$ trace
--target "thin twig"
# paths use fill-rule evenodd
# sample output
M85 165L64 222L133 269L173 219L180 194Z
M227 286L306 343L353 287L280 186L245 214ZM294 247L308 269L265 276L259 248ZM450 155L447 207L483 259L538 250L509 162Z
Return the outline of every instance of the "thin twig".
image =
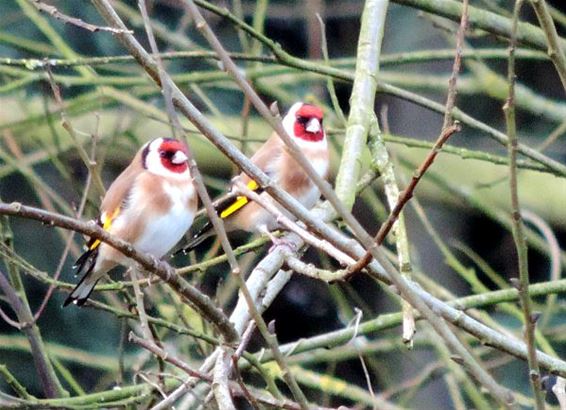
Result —
M347 273L346 269L342 270L332 271L324 269L318 268L312 264L308 264L303 262L298 258L294 256L291 252L288 252L285 260L287 265L290 269L306 276L310 277L330 283L343 280Z
M330 98L332 102L332 106L341 124L345 126L347 122L346 118L340 106L332 76L327 76L327 90L329 94ZM324 61L329 66L329 60L327 39L326 34L326 27L324 22L321 16L318 13L316 16L318 20L320 25L321 37L321 48Z
M79 218L82 216L90 190L92 179L93 181L93 167L87 167L88 172L84 187L83 194L77 210L76 217ZM74 232L71 232L68 237L66 244L58 265L53 276L54 281L58 280L63 268L69 252L73 244ZM40 317L46 307L57 284L54 283L50 285L42 302L34 315L34 320L37 321ZM97 132L92 136L92 144L89 164L95 164Z
M538 315L533 315L530 297L528 293L529 277L527 246L523 233L524 227L520 211L520 205L518 192L517 169L516 164L518 140L515 115L515 80L516 82L514 51L517 41L516 34L519 14L524 0L516 0L513 13L508 65L508 97L503 108L505 115L509 144L508 148L509 156L509 184L511 200L512 229L518 260L518 278L514 284L519 292L520 300L524 315L524 335L528 351L529 379L534 396L536 409L541 410L545 409L544 400L540 383L540 371L536 353L535 338L535 328Z
M566 132L566 120L565 120L548 135L543 142L538 145L537 149L541 151L541 152L545 150L550 146L559 138Z
M445 114L442 129L444 129L453 124L452 110L455 106L457 91L457 82L460 71L465 36L468 25L468 0L464 0L462 7L462 15L456 38L456 51L451 76L448 85L448 90L445 107Z
M96 162L91 161L86 151L80 143L75 129L66 114L65 107L61 92L59 87L55 81L53 74L49 66L46 66L45 69L47 74L47 78L54 96L56 102L59 107L59 110L61 118L61 125L67 132L72 139L81 159L91 175L95 183L98 195L102 196L105 192L105 188L99 173L95 172Z
M135 58L129 54L98 57L66 58L20 58L0 57L0 65L24 68L29 71L43 70L46 65L53 67L94 66L128 63L134 62ZM383 66L399 65L453 59L453 49L435 49L433 50L423 50L401 53L383 54L379 64ZM171 51L158 53L161 60L173 60L192 59L196 60L209 59L219 60L218 55L212 51L202 50L196 51L191 50L187 51ZM236 52L229 52L230 57L234 60L251 62L275 64L290 67L294 66L269 55L254 55ZM505 58L509 54L504 48L497 49L484 48L477 50L468 50L463 52L462 57L470 59L479 57L483 60L498 59ZM331 78L337 78L333 74L324 72L324 66L320 67L321 63L326 63L327 66L348 68L354 64L355 60L351 58L330 59L325 58L321 60L309 60L309 61L320 66L318 72L323 71L323 74ZM547 60L547 55L542 52L518 48L515 57L530 60ZM307 72L313 72L313 67L309 66L302 68ZM344 79L342 74L339 79ZM48 53L42 50L38 52Z
M4 310L0 308L0 318L1 318L9 325L19 330L21 330L23 327L21 323L16 320L13 320Z
M136 304L137 313L140 321L140 325L142 333L145 339L155 345L155 342L149 323L147 315L145 310L144 303L143 293L141 291L138 281L138 276L137 267L130 267L128 271L132 279L133 286Z
M413 176L409 184L401 194L395 207L390 213L386 221L381 226L374 239L375 243L374 247L380 246L393 225L399 214L406 204L411 198L418 183L429 167L432 165L442 146L454 133L460 131L460 125L457 123L443 130L443 131L435 143L433 148ZM371 255L369 250L362 258L348 268L349 276L365 268L371 260Z
M236 378L237 383L239 384L246 399L254 410L260 410L259 404L257 401L249 391L243 380L241 373L237 365L237 358L233 355L232 362L234 371Z
M99 26L84 22L84 21L78 18L69 16L64 14L58 10L55 6L45 4L40 0L33 0L32 4L40 11L49 14L53 17L61 21L92 32L104 31L112 33L118 33L122 31L122 30L110 27ZM133 33L133 30L128 32Z
M545 0L530 0L530 2L535 11L539 23L547 38L548 46L547 53L554 64L557 72L560 78L565 92L566 92L566 56L562 47L561 40L558 34L555 26L548 6ZM516 36L512 31L512 36Z
M34 399L34 397L28 393L26 389L13 375L8 369L6 365L0 363L0 375L2 375L6 383L23 399ZM0 405L2 404L0 400Z
M559 281L561 276L560 255L560 246L556 237L552 229L546 221L538 215L531 211L527 210L522 210L521 215L524 221L533 225L538 229L545 239L549 249L550 269L549 279L552 281ZM544 304L545 308L539 321L537 321L537 326L542 329L549 323L552 314L556 306L557 295L548 295Z

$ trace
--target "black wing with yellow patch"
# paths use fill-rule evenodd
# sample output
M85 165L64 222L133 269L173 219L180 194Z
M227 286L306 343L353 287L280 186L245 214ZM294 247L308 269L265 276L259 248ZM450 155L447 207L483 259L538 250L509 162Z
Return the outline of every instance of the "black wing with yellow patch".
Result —
M235 200L232 198L227 198L226 204L222 203L217 207L217 211L219 216L224 219L234 214L243 208L247 204L249 203L249 199L245 196L237 196ZM255 180L250 180L247 185L248 189L255 192L260 193L262 190L258 184Z
M77 269L76 274L77 275L84 271L86 276L92 271L95 265L98 254L98 249L101 243L100 239L92 238L86 243L86 250L77 260L73 266L74 269ZM110 214L102 214L96 223L106 231L109 231L114 221L120 212L120 207L118 207Z
M239 212L239 211L251 201L245 196L238 196L235 198L231 196L218 204L215 209L218 215L221 219L225 219ZM213 226L211 221L207 221L199 231L194 234L190 242L183 248L175 253L176 254L182 252L186 254L195 248L205 240L214 234ZM255 180L250 180L247 185L247 188L259 194L264 191Z

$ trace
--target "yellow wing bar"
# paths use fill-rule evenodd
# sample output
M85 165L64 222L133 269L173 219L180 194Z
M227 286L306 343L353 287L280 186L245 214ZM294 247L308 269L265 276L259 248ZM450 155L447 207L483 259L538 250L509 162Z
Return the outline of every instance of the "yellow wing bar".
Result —
M245 196L238 196L234 202L220 212L220 216L222 219L226 218L234 213L239 210L249 202L249 199ZM250 180L247 185L250 190L255 191L260 187L257 182L253 180Z
M105 231L109 230L115 217L119 214L120 208L121 207L117 207L111 214L104 217L104 221L100 221L103 222L102 227ZM100 244L102 242L98 239L97 239L89 245L89 250L93 250L97 248Z

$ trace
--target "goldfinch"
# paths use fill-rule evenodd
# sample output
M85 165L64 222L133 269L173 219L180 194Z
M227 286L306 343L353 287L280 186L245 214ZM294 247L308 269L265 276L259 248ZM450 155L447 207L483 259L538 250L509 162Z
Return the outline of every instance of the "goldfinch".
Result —
M110 233L132 244L139 251L148 253L159 258L166 254L183 236L190 227L197 209L197 197L188 165L187 150L185 144L175 139L167 138L157 138L147 143L139 150L130 164L116 179L111 185L103 199L97 223ZM64 306L72 302L80 306L84 304L100 278L118 264L129 266L134 262L118 251L96 239L92 238L86 245L87 250L75 263L74 268L78 268L77 273L85 272L83 277L65 301Z
M290 194L308 209L312 208L321 196L318 189L289 152L283 142L275 132L273 134L252 157L251 161L270 177L272 181L278 185ZM327 140L323 127L323 112L319 107L297 101L290 109L283 119L282 124L287 132L299 146L320 176L326 178L329 167L329 156ZM227 232L238 230L263 233L267 234L278 227L276 219L262 207L243 196L232 195L216 206L216 211L223 221ZM194 236L182 251L186 253L195 248L208 237L214 234L210 220ZM242 172L238 177L248 188L269 198L268 194L262 191L258 184ZM280 208L285 215L292 217L289 213ZM270 235L271 240L275 238Z

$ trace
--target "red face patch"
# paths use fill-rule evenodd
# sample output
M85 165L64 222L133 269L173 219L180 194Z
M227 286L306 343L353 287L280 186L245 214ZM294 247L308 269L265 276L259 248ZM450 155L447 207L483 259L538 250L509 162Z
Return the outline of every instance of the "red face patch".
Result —
M295 115L294 130L295 136L307 141L321 141L324 137L324 132L322 127L323 117L323 112L319 107L308 104L303 104L297 111ZM318 122L318 130L314 131L307 130L314 120Z
M187 151L185 144L175 139L169 138L165 138L161 144L158 150L160 157L162 165L167 169L173 172L178 173L183 173L188 167L187 160L180 163L173 163L176 152L181 152L186 155Z

